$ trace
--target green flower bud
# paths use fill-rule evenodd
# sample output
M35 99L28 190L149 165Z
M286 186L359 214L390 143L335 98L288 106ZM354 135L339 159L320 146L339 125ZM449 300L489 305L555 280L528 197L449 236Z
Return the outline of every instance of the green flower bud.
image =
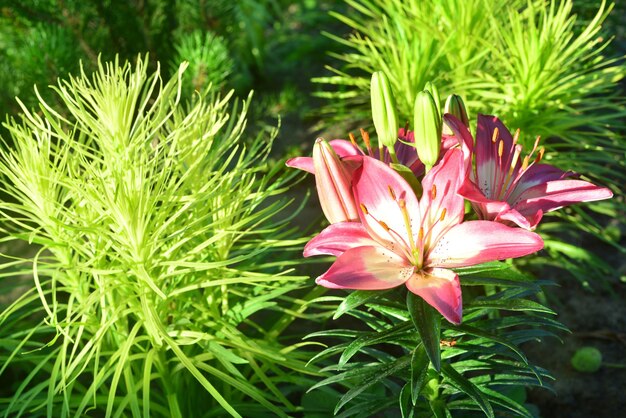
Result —
M433 98L435 102L439 114L442 114L441 109L442 109L438 90L435 85L435 84L430 81L425 84L424 90L429 92Z
M593 347L584 347L577 350L574 355L571 359L571 364L577 371L587 373L592 373L597 371L601 367L602 361L602 357L601 352L597 349Z
M447 98L444 109L444 114L451 114L461 121L465 126L469 128L469 121L467 111L463 100L460 96L455 94L451 94ZM445 124L443 128L443 133L448 135L452 135L453 133L450 128Z
M398 137L398 122L394 99L388 79L382 71L377 71L372 74L371 83L371 96L372 116L380 147L386 146L393 155L395 143Z
M431 93L427 90L418 93L415 101L414 112L414 131L415 145L418 156L425 166L427 172L437 162L441 145L442 123L442 119L437 107L436 103Z

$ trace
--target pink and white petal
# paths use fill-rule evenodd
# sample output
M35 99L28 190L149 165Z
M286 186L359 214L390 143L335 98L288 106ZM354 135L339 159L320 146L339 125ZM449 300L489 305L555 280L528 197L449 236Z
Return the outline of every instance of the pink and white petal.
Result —
M308 257L318 255L330 255L339 256L344 252L352 248L364 246L375 246L379 244L372 239L363 225L358 222L342 222L340 223L332 224L327 227L307 243L304 249L304 257Z
M506 127L497 117L488 115L478 115L478 121L475 150L476 156L476 183L487 197L492 198L496 198L501 195L501 190L505 185L517 148L522 147L514 144L513 139L509 131ZM513 170L513 176L516 177L521 167L521 161L517 157ZM497 135L494 134L497 129Z
M366 246L349 249L339 256L327 272L317 278L316 283L328 288L340 289L373 290L389 289L403 284L412 276L415 269L406 259L385 248L378 246Z
M567 172L563 171L556 167L546 164L532 164L528 169L521 174L519 178L515 180L506 196L506 200L510 202L514 202L527 190L535 186L551 181L564 180L562 179L577 175L573 172L569 171Z
M353 144L349 141L341 139L336 139L329 141L329 143L338 156L343 158L344 157L358 155L363 155L360 149L359 149Z
M337 155L341 158L358 155L363 155L363 153L349 141L338 139L336 139L329 142L329 143ZM308 172L315 175L315 172L313 158L309 157L295 157L287 160L285 164L289 167L300 169ZM354 162L352 171L357 168Z
M425 265L429 267L440 267L449 268L469 266L486 262L519 257L533 253L543 248L543 241L539 235L523 229L510 227L497 222L487 221L469 221L460 224L449 230L426 256Z
M313 162L313 158L309 157L296 157L287 160L285 164L289 167L300 169L308 172L315 175L314 163Z
M522 193L514 203L513 207L523 215L528 216L540 210L544 213L558 209L562 207L577 203L601 200L611 198L613 195L612 191L608 188L597 186L589 182L581 180L555 180L533 186Z
M471 160L473 152L473 138L468 128L457 118L453 115L449 114L445 114L443 117L444 121L454 134L453 136L449 136L444 135L442 139L442 149L446 151L459 143L464 154L464 167L467 175L471 169Z
M501 212L492 220L509 225L516 225L527 230L531 231L535 229L537 225L543 217L543 212L540 210L535 211L534 213L530 212L526 215L521 214L517 209L511 208L513 209L508 209Z
M363 157L363 163L360 169L355 172L353 186L354 197L359 207L359 213L361 221L366 227L371 236L380 242L389 243L395 242L408 248L409 236L404 220L403 213L400 207L399 201L404 200L407 212L410 218L411 230L415 234L419 231L420 219L420 210L418 200L410 185L396 172L384 163L369 157Z
M497 151L499 146L498 143L501 139L503 142L503 152L501 160L505 162L510 160L510 154L513 150L513 138L510 132L501 120L497 116L478 114L477 119L476 146L475 149L477 163L481 161L486 161L490 159L494 159L498 156ZM495 144L493 141L494 132L497 127L498 134ZM510 167L507 164L507 169Z
M430 242L435 242L444 231L461 222L464 215L464 199L457 193L464 180L462 174L464 170L463 152L457 148L452 148L444 155L443 160L427 173L422 182L424 192L420 201L420 206L423 210L423 225L426 233L430 232Z
M462 293L458 275L452 271L445 269L435 268L424 272L424 271L414 274L406 283L407 288L413 293L421 297L430 305L436 309L450 322L456 324L460 324L462 317Z

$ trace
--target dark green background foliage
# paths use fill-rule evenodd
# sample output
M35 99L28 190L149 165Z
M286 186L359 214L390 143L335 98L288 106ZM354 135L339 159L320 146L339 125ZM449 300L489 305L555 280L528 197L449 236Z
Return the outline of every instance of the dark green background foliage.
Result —
M58 77L65 78L68 73L77 74L81 60L88 71L92 70L99 56L104 60L110 60L118 55L121 61L136 58L137 54L149 52L152 67L159 61L167 67L180 59L180 51L189 37L197 36L218 37L229 57L234 71L227 71L231 76L228 87L235 87L242 95L252 88L258 90L284 83L297 83L312 65L313 61L320 58L330 41L319 36L318 28L320 20L331 21L326 13L327 5L315 0L175 0L86 1L72 0L0 0L0 109L5 113L14 113L18 109L13 97L18 96L28 105L35 103L32 85L37 84L45 98L52 98L41 87L54 83ZM291 74L291 80L285 80L285 73Z

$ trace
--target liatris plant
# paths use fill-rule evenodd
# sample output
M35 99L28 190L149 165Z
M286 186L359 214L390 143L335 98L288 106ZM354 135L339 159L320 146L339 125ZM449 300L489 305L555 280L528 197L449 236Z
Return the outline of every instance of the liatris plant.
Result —
M343 412L343 416L365 416L392 406L399 407L405 417L431 414L444 417L453 409L478 409L488 416L495 416L498 408L526 417L530 413L504 390L505 385L542 385L546 373L529 364L517 344L559 328L559 324L539 314L551 311L526 297L538 292L539 286L501 260L528 255L543 249L543 239L531 230L537 226L543 213L574 203L611 198L611 190L574 178L574 174L540 162L542 150L537 158L521 157L521 146L496 117L479 115L475 142L467 126L453 114L445 114L446 134L442 136L440 108L427 91L417 95L415 110L416 129L413 134L402 128L396 136L399 146L387 140L388 124L376 123L379 145L375 152L367 142L367 154L353 141L316 141L312 159L302 157L289 160L286 164L314 173L323 210L331 224L308 242L303 256L328 255L337 257L331 267L315 281L327 288L357 290L341 301L335 316L349 313L365 323L372 331L332 330L312 334L348 340L325 349L317 360L340 354L339 363L326 368L338 373L315 385L342 384L350 389L338 399L335 413L360 395L359 402ZM382 113L382 120L392 120L391 93L379 94L377 86L383 85L384 75L376 73L372 80L372 109ZM487 292L468 291L467 316L463 319L464 292L460 286L467 280L468 285L489 284ZM464 120L467 116L458 96L450 98L448 108ZM472 202L477 220L466 220L465 197ZM393 355L374 346L381 344L398 346ZM529 315L501 316L499 310L522 311ZM414 163L425 154L429 162ZM406 156L406 148L413 150L412 158ZM381 114L373 114L375 123Z
M304 315L303 300L291 298L287 293L303 285L304 278L290 275L286 255L303 241L291 239L284 210L289 203L279 195L291 185L293 177L263 163L275 134L264 131L247 140L243 135L249 101L231 107L230 96L200 95L188 109L179 102L183 66L172 80L164 82L157 71L149 76L144 58L135 65L101 64L98 72L62 81L54 89L64 107L54 109L42 101L36 113L24 107L22 116L5 124L15 145L0 150L1 189L9 199L0 203L3 238L2 290L22 291L0 312L0 408L4 416L99 416L168 417L213 416L261 416L284 416L296 406L287 398L311 372L292 343L282 333L295 317ZM30 248L18 254L10 251L21 242Z

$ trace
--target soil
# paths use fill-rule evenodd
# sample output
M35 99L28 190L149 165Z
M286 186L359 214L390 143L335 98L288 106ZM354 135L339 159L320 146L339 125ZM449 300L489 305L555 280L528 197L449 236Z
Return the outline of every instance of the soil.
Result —
M626 286L622 283L614 283L611 291L591 291L584 288L571 278L566 277L558 281L561 286L549 290L560 306L552 306L558 313L558 319L571 330L571 334L563 336L563 343L550 339L527 345L523 348L530 361L549 370L556 379L553 383L554 393L544 389L533 389L529 391L528 402L537 405L541 418L586 418L590 417L603 418L622 417L626 408L626 303ZM603 365L596 373L585 373L575 370L571 363L571 359L576 350L585 346L595 347L602 353Z

